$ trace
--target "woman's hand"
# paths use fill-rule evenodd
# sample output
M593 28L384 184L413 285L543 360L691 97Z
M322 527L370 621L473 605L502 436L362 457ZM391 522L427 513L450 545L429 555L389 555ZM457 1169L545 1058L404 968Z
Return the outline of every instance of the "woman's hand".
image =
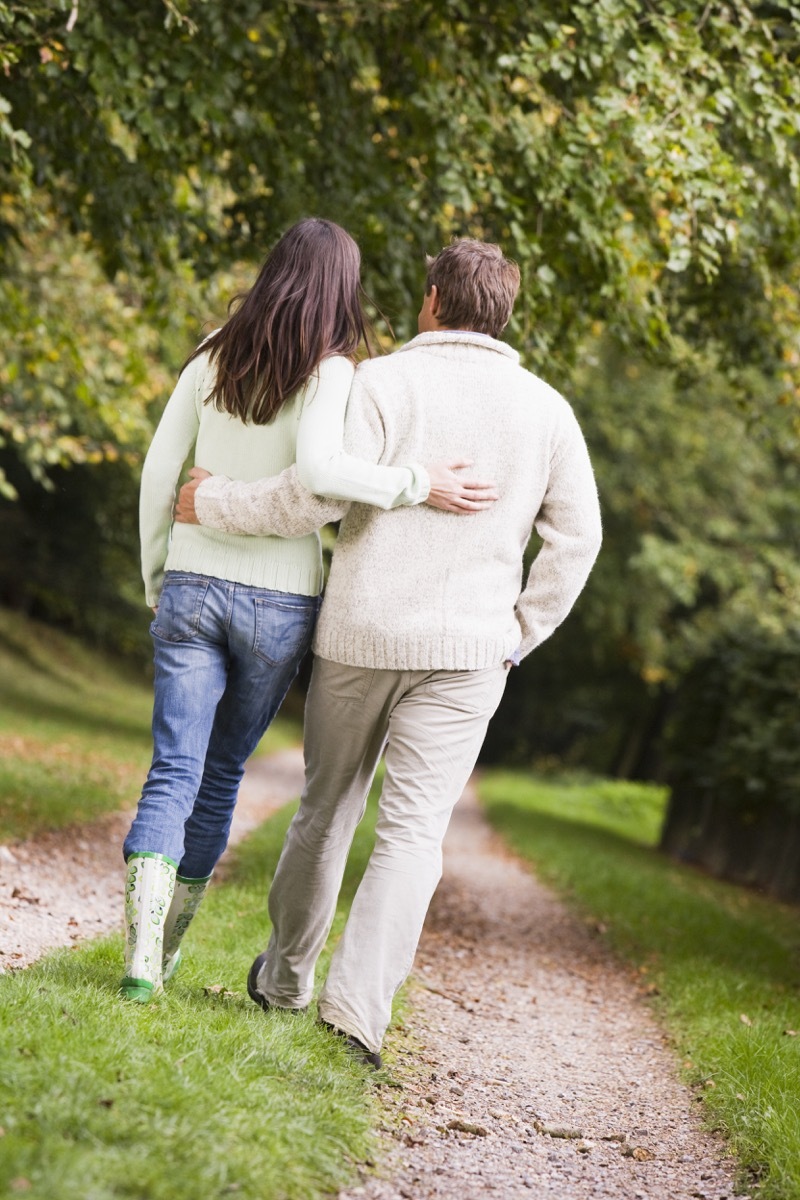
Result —
M488 508L499 498L499 493L493 483L464 478L454 473L473 465L471 460L458 460L447 463L435 463L426 467L432 487L425 503L438 509L463 515L472 514Z

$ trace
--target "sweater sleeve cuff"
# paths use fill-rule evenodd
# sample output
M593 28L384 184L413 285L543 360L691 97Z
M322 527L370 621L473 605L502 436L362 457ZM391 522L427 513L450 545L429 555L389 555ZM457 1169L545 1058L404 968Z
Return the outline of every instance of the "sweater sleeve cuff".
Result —
M398 499L398 503L406 505L417 505L426 501L430 493L431 484L429 475L425 467L418 463L403 464L411 472L411 482Z
M195 513L200 524L228 532L237 532L237 526L228 519L225 497L225 491L231 480L223 475L213 475L203 480L195 492Z
M163 573L156 585L155 581L145 589L145 595L146 603L150 609L154 609L158 607L160 596L160 591L163 584Z

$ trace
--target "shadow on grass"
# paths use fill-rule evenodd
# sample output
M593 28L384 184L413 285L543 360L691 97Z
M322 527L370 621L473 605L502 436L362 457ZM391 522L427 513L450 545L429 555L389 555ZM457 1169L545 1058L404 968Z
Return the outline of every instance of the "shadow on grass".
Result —
M37 725L49 722L56 726L62 726L69 736L82 732L105 736L119 734L144 746L150 745L151 735L149 726L135 717L128 718L107 708L103 711L94 712L80 706L81 697L78 693L62 702L31 697L27 691L22 689L18 691L12 686L4 685L0 691L0 702L5 707L12 710L15 716L29 718Z
M42 658L41 651L35 652L31 646L21 637L15 637L6 630L0 629L0 651L6 651L9 655L25 664L29 669L46 678L63 681L64 675L63 666L55 659L47 660Z

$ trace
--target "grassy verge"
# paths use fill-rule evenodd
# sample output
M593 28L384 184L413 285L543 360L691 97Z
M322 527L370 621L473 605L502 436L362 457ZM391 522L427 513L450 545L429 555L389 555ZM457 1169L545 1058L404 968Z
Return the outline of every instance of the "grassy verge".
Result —
M135 804L151 758L150 722L152 695L150 683L138 675L121 673L120 666L86 649L79 642L12 612L0 609L0 841L34 836L38 832L92 819L104 813ZM278 720L268 732L261 748L272 751L300 740L298 726Z
M264 1014L246 998L245 977L253 957L264 946L268 928L264 900L290 814L285 809L237 848L234 870L223 885L213 887L186 940L186 959L164 996L146 1007L123 1002L115 996L122 963L122 938L107 939L53 955L33 968L0 981L0 1196L23 1194L31 1200L173 1200L177 1196L283 1200L317 1197L353 1181L354 1162L370 1155L373 1095L364 1083L369 1072L351 1061L338 1041L316 1026L313 1015ZM337 917L339 928L372 844L370 819L357 834Z
M797 911L679 866L658 854L654 848L665 798L660 790L631 784L542 782L521 774L489 773L482 779L481 794L492 822L517 851L533 863L539 876L565 893L581 912L599 920L615 950L638 969L672 1033L690 1080L702 1088L711 1119L726 1132L743 1165L758 1175L762 1200L798 1200L800 1193L800 928Z

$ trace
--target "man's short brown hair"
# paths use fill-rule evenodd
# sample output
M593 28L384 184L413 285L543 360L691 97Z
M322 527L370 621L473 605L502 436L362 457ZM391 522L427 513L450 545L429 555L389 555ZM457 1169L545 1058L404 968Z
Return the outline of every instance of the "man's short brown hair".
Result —
M509 321L520 284L520 272L516 263L505 258L499 246L471 239L457 239L434 258L427 257L426 295L433 286L437 286L439 305L435 315L440 324L448 328L469 330L498 337Z

